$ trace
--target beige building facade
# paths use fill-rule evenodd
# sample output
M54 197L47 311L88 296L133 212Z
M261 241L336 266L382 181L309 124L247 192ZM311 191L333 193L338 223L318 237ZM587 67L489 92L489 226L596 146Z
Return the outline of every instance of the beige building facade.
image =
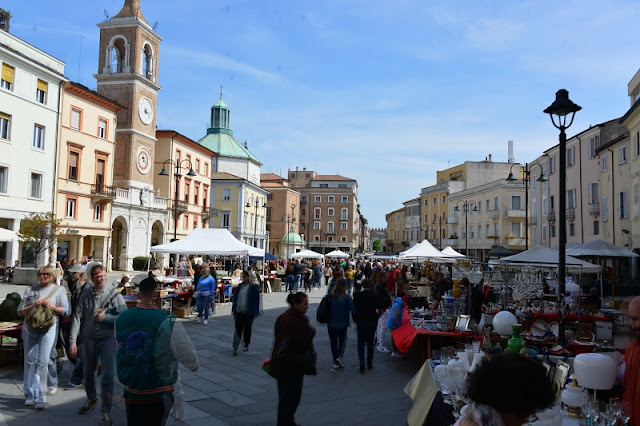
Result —
M268 244L267 251L275 256L284 258L287 257L287 252L291 253L295 252L292 245L296 236L284 237L290 233L297 233L301 213L303 209L306 217L307 204L301 204L299 192L291 188L289 180L273 173L262 173L260 177L261 183L263 188L268 191L267 199L266 222L266 231L268 235Z
M405 209L404 207L386 214L385 218L387 223L386 242L387 252L394 254L396 254L406 249L402 245L405 229Z
M123 107L115 102L77 83L66 82L63 86L59 140L55 217L62 219L61 227L62 237L58 242L58 260L65 265L72 259L82 260L83 256L106 263L110 247L112 202L115 198L115 189L113 185L113 175L115 155L116 123L116 113Z

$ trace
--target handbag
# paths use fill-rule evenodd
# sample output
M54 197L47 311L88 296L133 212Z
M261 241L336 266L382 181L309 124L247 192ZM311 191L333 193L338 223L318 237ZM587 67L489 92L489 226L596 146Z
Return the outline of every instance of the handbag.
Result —
M300 371L306 375L317 375L316 363L317 361L317 354L312 343L304 352L297 352L292 346L290 336L285 336L282 340L276 354L276 360L280 363L287 366L288 368Z

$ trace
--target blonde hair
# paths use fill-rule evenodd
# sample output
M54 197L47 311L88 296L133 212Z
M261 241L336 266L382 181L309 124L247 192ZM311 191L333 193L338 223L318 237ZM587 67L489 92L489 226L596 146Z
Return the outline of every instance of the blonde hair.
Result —
M211 274L210 270L208 266L204 266L200 268L200 276L203 277L207 277L211 275Z
M49 266L44 266L46 267L43 267L38 270L38 274L43 273L48 273L49 275L49 279L48 283L55 283L56 281L56 276L55 272L53 268Z

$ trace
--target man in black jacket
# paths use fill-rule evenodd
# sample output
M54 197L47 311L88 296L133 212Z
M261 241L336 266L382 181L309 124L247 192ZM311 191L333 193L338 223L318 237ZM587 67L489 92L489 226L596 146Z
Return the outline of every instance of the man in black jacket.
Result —
M364 347L366 342L367 348L367 369L371 370L373 368L374 340L378 318L378 301L371 289L371 280L365 279L362 283L362 291L354 294L354 304L357 314L353 317L357 325L358 340L357 345L360 364L360 373L365 373L365 368Z

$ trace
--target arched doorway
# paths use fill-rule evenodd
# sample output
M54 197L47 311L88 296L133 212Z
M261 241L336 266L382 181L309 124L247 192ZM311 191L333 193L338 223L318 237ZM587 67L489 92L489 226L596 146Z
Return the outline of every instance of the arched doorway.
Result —
M151 247L161 244L165 244L165 233L164 224L160 221L156 221L152 224L151 235ZM169 255L153 253L156 261L156 265L163 267L168 264L167 260Z
M112 270L126 270L127 263L126 262L126 255L127 245L128 229L126 220L121 216L119 216L114 219L112 226L112 241L111 246L112 266Z

